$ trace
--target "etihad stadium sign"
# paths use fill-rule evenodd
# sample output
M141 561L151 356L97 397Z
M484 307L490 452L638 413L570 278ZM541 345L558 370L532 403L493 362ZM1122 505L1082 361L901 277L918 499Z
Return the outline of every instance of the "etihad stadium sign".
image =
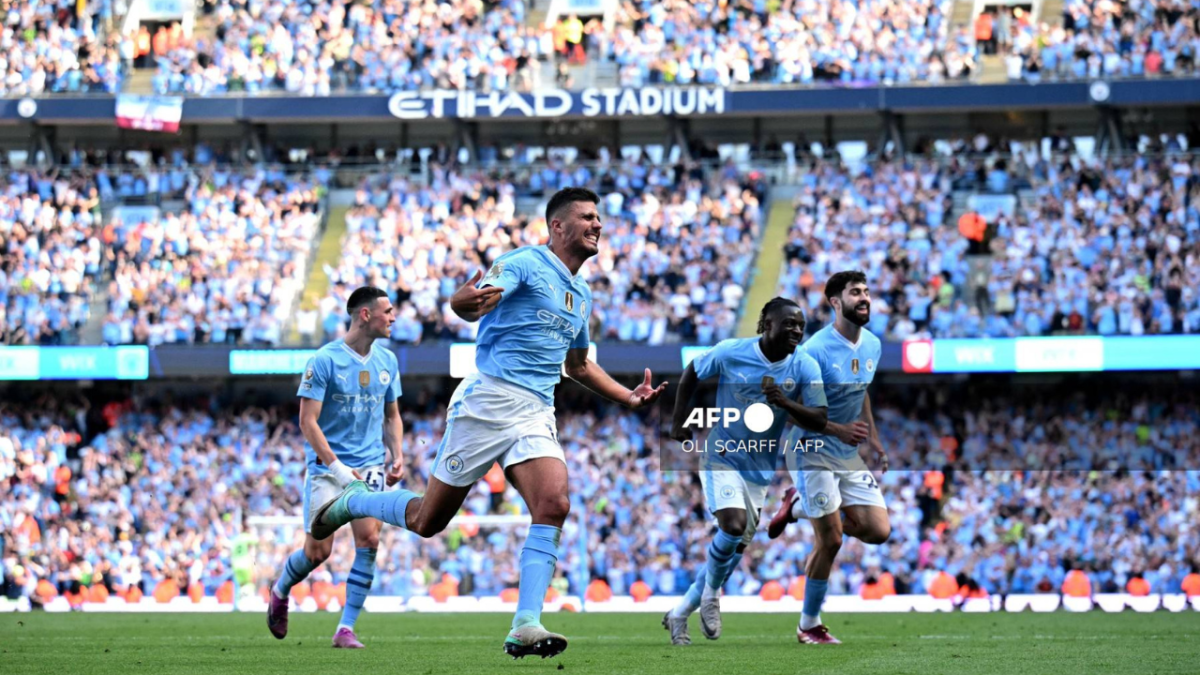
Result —
M395 117L407 120L454 118L466 119L499 118L614 117L634 116L723 114L727 112L728 93L723 88L683 87L649 88L592 88L576 91L549 89L530 93L502 92L480 93L471 91L441 90L396 93L388 100L388 110Z

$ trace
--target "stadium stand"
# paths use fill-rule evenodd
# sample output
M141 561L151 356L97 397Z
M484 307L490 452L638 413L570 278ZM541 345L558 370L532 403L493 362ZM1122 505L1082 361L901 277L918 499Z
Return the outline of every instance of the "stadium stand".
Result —
M1125 77L1191 76L1196 73L1197 53L1200 48L1200 11L1193 5L1166 0L1152 1L1112 2L1100 0L1069 0L1063 4L1062 25L1052 28L1043 26L1039 32L1030 22L1014 22L1011 30L1014 60L1010 78L1019 62L1022 76L1031 81Z
M729 166L709 168L698 165L652 165L630 162L569 170L553 163L501 177L453 171L441 172L426 186L398 177L380 176L366 181L357 191L336 269L328 269L333 293L323 304L322 322L327 340L340 334L346 296L364 280L395 291L398 316L392 339L403 342L439 339L473 339L476 326L457 319L448 308L449 295L476 269L489 266L496 257L519 245L544 243L547 236L544 218L517 214L515 200L520 194L542 196L566 185L590 186L605 196L600 208L606 222L605 245L588 267L594 294L592 339L660 344L680 341L710 344L732 335L757 248L765 186L760 179Z
M649 84L696 84L725 86L756 83L789 84L835 83L840 84L899 84L926 81L938 82L969 77L975 69L971 43L950 36L948 14L952 3L939 0L912 2L873 0L866 2L819 2L815 0L786 0L769 12L766 0L738 5L730 3L641 0L622 3L614 34L601 40L599 32L592 33L600 57L618 63L622 86L637 87Z
M1154 592L1178 592L1198 549L1191 524L1200 513L1200 474L1169 469L1172 458L1195 462L1198 401L1193 391L1147 385L1112 393L1065 396L1051 389L1032 396L979 390L961 398L924 384L911 394L878 401L875 412L895 469L883 476L894 528L888 544L869 548L847 538L830 583L835 594L882 591L874 586L884 574L895 593L927 593L940 573L971 580L985 593L1029 593L1061 587L1069 569L1083 570L1097 592L1116 592L1139 572ZM147 597L170 578L180 594L197 582L212 596L232 577L231 548L249 516L294 515L300 507L303 478L303 442L291 407L230 407L202 398L184 405L116 400L94 408L85 398L45 398L0 408L0 481L6 486L0 515L5 591L10 598L34 594L43 580L61 595L79 584L121 594L136 586ZM560 437L579 491L566 529L560 593L582 594L596 579L621 596L641 581L652 594L679 594L702 559L709 526L694 473L662 472L654 428L636 414L607 409L559 414ZM375 594L430 594L449 574L454 587L437 590L464 595L496 595L515 585L519 538L513 530L461 528L424 542L385 528ZM812 542L810 529L798 526L773 543L761 535L727 585L727 593L753 595L773 581L788 589L800 575ZM409 486L420 492L428 477L445 418L433 401L426 412L404 411ZM296 542L269 529L258 533L250 587L263 591ZM524 505L502 476L489 477L469 496L463 512L518 514ZM1055 463L1063 439L1122 463L1107 471L1081 471ZM352 556L335 555L309 582L342 583ZM588 577L579 576L578 513L587 517ZM1018 455L1006 466L1004 452Z
M0 4L0 12L5 18L0 34L0 96L35 96L45 94L101 92L114 93L119 90L126 68L121 59L119 37L105 35L101 26L100 13L92 13L91 8L105 3L81 3L82 11L60 12L58 4L7 0Z
M896 341L913 337L1005 337L1058 334L1138 335L1200 332L1200 275L1200 216L1194 196L1200 173L1196 157L1182 154L1162 157L1139 156L1111 159L1063 158L1026 164L1005 158L945 163L917 160L869 165L859 171L835 164L821 164L802 178L778 292L802 300L806 308L826 321L819 280L838 270L865 265L875 298L870 329ZM950 223L954 187L1010 194L1020 184L1023 194L1010 214L999 210L988 219L985 244L977 247ZM989 282L971 290L971 257L984 256Z
M17 171L9 172L0 200L0 335L3 343L61 344L77 342L79 330L88 320L96 284L101 274L105 247L101 234L100 189L95 179L75 172L53 170L49 172Z
M307 262L320 222L321 185L310 178L266 169L214 169L188 184L183 211L131 222L114 221L110 224L112 273L108 293L109 311L102 332L106 344L144 344L225 342L275 346L281 342L283 325L291 316L304 283Z

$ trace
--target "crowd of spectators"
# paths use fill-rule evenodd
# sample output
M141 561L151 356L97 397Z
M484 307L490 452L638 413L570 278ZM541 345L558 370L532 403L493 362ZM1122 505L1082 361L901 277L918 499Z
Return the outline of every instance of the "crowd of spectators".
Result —
M875 415L894 468L880 478L891 511L892 535L886 544L871 548L847 537L831 579L831 593L859 593L870 580L889 573L898 592L925 593L939 572L968 577L987 593L1057 592L1068 569L1086 570L1095 592L1121 591L1136 573L1148 582L1151 592L1179 592L1182 579L1200 559L1200 541L1193 525L1200 514L1197 399L1179 386L1094 387L1090 396L1059 391L959 394L929 386L879 394ZM196 396L187 404L117 400L94 408L83 399L63 403L48 396L0 409L0 484L4 485L0 522L2 585L8 597L78 592L78 585L104 586L114 596L133 586L150 597L166 578L181 591L198 583L212 596L240 565L244 592L262 593L304 535L294 526L250 527L252 516L294 516L300 512L304 447L292 407L230 408ZM620 596L639 583L658 596L683 593L702 560L711 528L695 473L660 471L662 456L653 425L637 414L562 400L558 427L573 480L573 514L566 525L557 588L578 595L596 579ZM522 528L463 527L426 541L386 527L373 593L424 595L448 580L459 595L495 595L515 585ZM774 542L761 532L725 589L728 594L755 594L772 581L789 588L799 579L812 548L811 529L800 524ZM404 408L408 487L423 491L445 419L439 400L426 394ZM498 472L478 484L463 506L467 513L523 514L523 502ZM343 582L352 559L350 541L343 536L329 562L308 581ZM1119 460L1102 471L1074 469L1060 461L1063 445ZM581 557L579 517L586 519L586 562ZM781 478L766 506L773 509L787 479ZM1019 461L996 460L996 452L1019 452ZM247 549L244 562L232 558L235 544Z
M130 67L155 66L154 91L200 95L277 91L304 96L324 96L339 91L395 91L439 88L487 91L527 91L542 86L577 87L571 66L594 60L615 65L621 86L786 84L884 85L963 80L979 75L982 55L1001 54L1009 77L1031 81L1156 76L1186 76L1196 73L1200 22L1195 5L1178 0L1066 0L1060 26L1021 7L987 9L970 26L950 27L950 0L745 0L740 3L674 0L623 0L608 25L599 17L560 16L554 25L530 25L526 0L457 0L442 2L302 0L298 2L227 0L205 3L196 33L185 37L180 24L119 34L109 0L70 4L5 1L0 6L5 21L0 41L0 95L19 96L67 92L117 92ZM553 83L543 73L543 64L557 65Z
M126 70L121 58L121 41L114 36L106 36L101 20L112 12L109 0L75 3L51 2L32 2L28 0L2 0L0 4L0 13L3 23L0 27L0 96L35 96L44 94L96 92L115 93L119 88Z
M214 168L193 175L186 188L183 210L165 210L151 217L114 218L105 229L110 241L111 280L108 285L108 314L103 326L103 341L108 344L219 343L277 345L284 339L283 328L290 322L306 280L307 263L320 223L321 184L307 175L289 175L279 169L251 168L240 170Z
M1130 77L1191 76L1197 72L1197 53L1200 49L1200 12L1194 4L1172 0L1066 0L1060 25L1051 26L1043 16L1040 25L1021 7L983 13L976 21L976 39L981 51L1003 54L1008 77L1012 80L1044 81Z
M177 48L157 58L156 91L209 95L216 93L282 91L296 95L319 96L343 89L393 91L437 88L486 90L531 89L537 61L550 55L549 35L527 26L523 0L424 2L389 0L351 3L314 1L256 3L243 0L223 0L215 4L211 20L216 23L212 36L181 41Z
M739 3L674 0L628 0L621 4L613 34L595 31L588 33L600 57L617 62L622 85L635 87L650 84L696 84L724 86L755 83L790 84L832 83L849 85L936 82L970 77L976 69L968 33L950 36L948 12L953 3L942 0L901 1L783 0L777 4L761 0Z
M992 162L989 168L963 158L940 162L918 160L867 165L857 172L834 164L820 164L803 177L779 285L780 293L796 298L823 320L828 319L821 295L823 280L840 269L863 268L871 282L874 300L870 330L895 341L915 337L1003 337L1056 334L1132 335L1200 332L1200 161L1192 155L1085 160L1076 156L1027 164ZM1002 210L990 216L985 243L977 248L947 219L952 211L951 188L978 174L987 174L983 182L1005 186L1020 176L1029 189L1010 214ZM972 278L971 258L982 254L986 284Z
M437 339L472 340L478 325L460 321L449 308L450 295L478 269L487 269L497 257L517 246L547 242L545 217L516 213L517 192L541 199L568 185L592 187L603 197L598 207L606 226L599 254L584 266L593 291L591 335L595 341L616 340L658 344L683 341L710 344L732 335L757 250L764 188L757 174L746 174L731 166L714 168L691 164L660 165L626 162L572 168L553 162L498 175L436 169L427 184L418 184L401 175L368 179L355 193L337 267L327 267L333 293L321 303L322 338L331 339L345 329L344 305L349 293L364 282L390 290L399 312L392 339L408 343Z
M0 344L58 344L74 342L90 315L96 285L102 271L104 248L100 210L100 186L96 179L74 172L10 171L0 191Z

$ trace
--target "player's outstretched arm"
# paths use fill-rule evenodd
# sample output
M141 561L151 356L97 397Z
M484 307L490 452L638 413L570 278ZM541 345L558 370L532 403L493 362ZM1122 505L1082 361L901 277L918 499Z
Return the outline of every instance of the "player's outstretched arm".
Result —
M313 399L301 397L300 402L300 425L302 433L316 454L321 463L327 467L340 484L346 485L360 477L357 473L338 460L318 422L324 402Z
M504 288L495 286L475 287L483 278L482 270L477 270L474 276L454 293L450 301L452 310L462 319L469 322L475 322L493 310L499 304L504 292Z
M651 371L647 367L643 382L633 390L628 389L615 381L597 364L588 359L588 348L568 349L565 366L568 377L578 382L600 396L633 409L637 409L651 404L661 395L667 386L665 382L656 387L651 384Z
M393 401L385 404L382 440L388 453L389 463L385 479L388 486L396 485L403 477L404 471L404 461L402 451L403 423L397 402Z
M689 414L689 408L699 381L699 378L693 363L689 363L681 378L674 403L672 421L672 428L670 436L674 440L682 442L691 439L692 431L684 426Z

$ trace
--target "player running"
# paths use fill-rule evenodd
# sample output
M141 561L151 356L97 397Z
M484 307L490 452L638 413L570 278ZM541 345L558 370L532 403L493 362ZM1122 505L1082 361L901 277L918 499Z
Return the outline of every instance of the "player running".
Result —
M359 481L319 509L313 535L319 539L351 519L371 516L429 538L443 530L474 486L497 461L528 506L533 521L521 553L518 607L503 649L513 657L557 655L567 648L566 638L546 630L540 623L543 600L555 569L562 526L570 510L567 469L558 439L552 398L565 364L566 375L607 399L635 409L651 404L667 386L652 387L650 370L646 368L644 381L632 391L619 384L588 358L591 291L579 271L585 261L598 253L602 227L596 194L583 188L564 188L551 197L545 213L551 240L547 246L524 246L499 257L485 278L479 272L450 299L454 312L467 321L481 320L477 341L476 373L463 380L449 401L446 426L424 497L406 490L373 494Z
M824 431L792 429L786 435L810 451L789 454L788 459L795 461L794 485L786 491L781 507L768 525L768 534L773 540L801 516L812 520L816 544L807 564L804 603L796 635L804 644L841 644L820 621L820 611L826 594L831 567L842 543L844 532L868 544L883 544L890 535L889 516L878 483L859 454L858 446L864 439L883 471L887 471L887 458L878 437L867 393L881 355L880 339L862 328L870 319L870 297L864 273L857 271L842 271L830 277L823 292L835 313L834 323L821 329L809 339L803 349L819 364L828 406L828 424Z
M719 592L755 534L765 494L778 466L779 453L788 451L778 443L788 417L818 429L825 426L826 410L819 365L797 347L803 339L806 321L802 310L794 301L776 297L762 308L757 331L762 337L725 340L695 359L683 373L674 408L672 439L682 442L690 441L693 434L687 423L692 396L700 380L718 377L717 408L742 410L743 418L727 427L717 425L697 452L703 450L701 479L707 507L716 517L717 531L707 550L707 563L677 607L665 614L662 625L670 631L672 645L691 645L687 619L699 606L703 633L707 639L718 639L721 632ZM769 406L770 414L761 420L746 420L752 406Z
M374 345L376 339L388 337L396 316L385 291L371 286L354 290L346 305L352 321L346 336L322 347L307 365L298 392L300 399L300 426L306 440L307 468L303 503L306 532L304 549L291 553L271 593L267 618L270 631L277 639L285 638L288 628L288 597L290 590L330 556L333 546L332 529L314 537L314 508L336 497L346 486L361 479L364 488L378 492L400 480L403 470L401 447L403 428L397 401L401 394L397 357L390 350ZM372 518L359 518L350 523L357 552L347 580L346 605L332 642L334 648L363 648L353 630L373 581L381 522Z

